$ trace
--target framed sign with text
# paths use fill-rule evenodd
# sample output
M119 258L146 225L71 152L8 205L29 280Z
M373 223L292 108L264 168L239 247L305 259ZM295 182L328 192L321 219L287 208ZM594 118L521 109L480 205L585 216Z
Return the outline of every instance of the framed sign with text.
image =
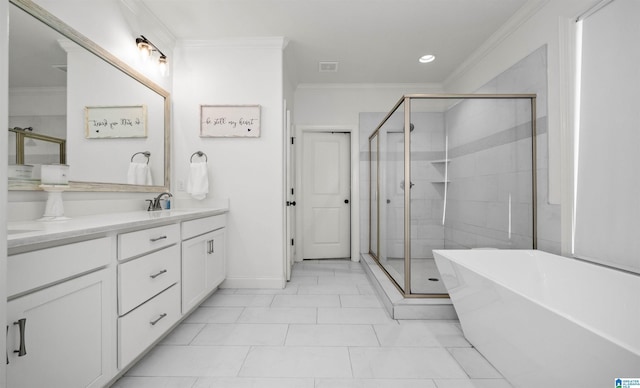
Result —
M260 105L201 105L201 114L200 137L260 137Z
M87 139L106 138L130 138L147 137L147 112L146 105L138 105L134 106L89 106L85 107L85 135Z

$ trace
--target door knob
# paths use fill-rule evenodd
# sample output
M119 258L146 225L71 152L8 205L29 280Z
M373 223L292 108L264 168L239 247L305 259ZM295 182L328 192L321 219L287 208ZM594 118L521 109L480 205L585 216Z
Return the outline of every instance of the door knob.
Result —
M348 204L349 202L348 198L347 200L346 198L344 201L345 204Z

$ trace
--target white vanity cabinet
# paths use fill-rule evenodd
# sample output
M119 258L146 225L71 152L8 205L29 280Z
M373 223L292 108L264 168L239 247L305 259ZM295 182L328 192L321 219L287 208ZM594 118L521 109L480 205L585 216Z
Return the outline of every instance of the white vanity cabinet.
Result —
M118 234L118 368L124 368L171 328L181 318L180 305L180 288L178 284L180 280L180 227L178 223L163 226Z
M224 279L226 274L225 253L226 245L225 214L182 222L182 313L185 314L201 303L205 297L211 293Z
M134 212L78 217L59 223L46 224L25 222L7 225L15 230L26 230L21 234L9 235L7 265L6 384L7 388L64 387L88 387L95 388L109 386L210 294L225 278L225 209L208 210L194 209L171 213Z
M7 387L102 387L109 381L115 368L111 356L113 347L111 322L113 273L107 266L111 258L112 238L106 237L8 256L7 349Z

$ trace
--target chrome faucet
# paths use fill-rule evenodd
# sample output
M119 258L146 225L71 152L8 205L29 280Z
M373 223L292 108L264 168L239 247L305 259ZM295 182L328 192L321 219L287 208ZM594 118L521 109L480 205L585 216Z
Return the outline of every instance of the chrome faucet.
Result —
M150 203L149 204L147 210L150 211L162 210L162 206L161 206L160 202L163 196L172 197L172 194L168 192L163 192L153 199L146 200Z

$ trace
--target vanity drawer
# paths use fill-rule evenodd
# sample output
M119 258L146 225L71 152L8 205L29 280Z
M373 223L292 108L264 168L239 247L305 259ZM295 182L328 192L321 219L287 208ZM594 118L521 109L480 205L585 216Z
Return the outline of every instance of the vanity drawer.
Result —
M178 224L173 224L136 231L118 235L118 259L123 260L155 250L175 244L180 241L180 230Z
M169 247L119 265L118 268L118 309L119 315L123 315L150 298L178 282L180 277L180 250L178 245L174 245Z
M138 356L150 345L166 332L173 325L180 319L180 289L176 284L154 298L129 313L125 316L118 319L118 367L120 370Z
M112 255L112 239L108 237L95 239L69 244L8 256L7 261L7 296L9 297L80 275L108 264Z
M182 222L182 240L184 240L218 229L222 228L226 226L226 217L225 213L220 215L206 217L188 221Z

